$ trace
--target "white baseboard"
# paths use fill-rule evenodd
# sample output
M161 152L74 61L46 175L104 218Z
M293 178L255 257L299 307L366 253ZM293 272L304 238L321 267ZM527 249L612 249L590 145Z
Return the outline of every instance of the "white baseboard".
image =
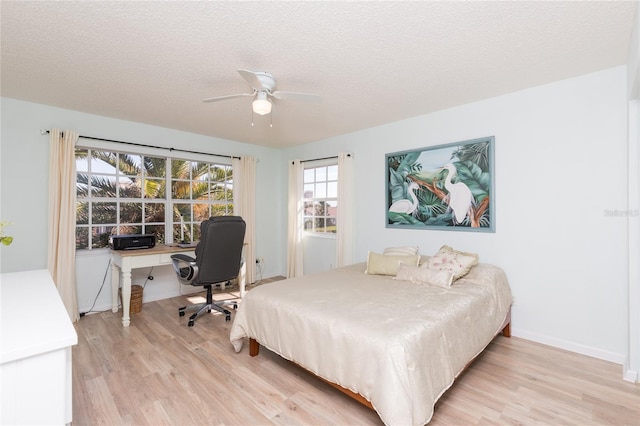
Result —
M633 383L638 383L638 372L630 370L626 370L623 376L623 379L626 381Z
M562 349L588 356L622 365L624 365L626 358L624 354L622 354L606 351L577 343L528 331L512 327L511 331L513 336Z

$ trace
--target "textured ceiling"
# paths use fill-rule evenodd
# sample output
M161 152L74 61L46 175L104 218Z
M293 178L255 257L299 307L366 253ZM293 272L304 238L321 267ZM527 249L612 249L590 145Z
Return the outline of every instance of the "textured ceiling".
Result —
M59 107L266 146L283 147L318 140L624 64L637 2L292 2L258 2L26 1L2 1L0 5L1 27L0 95ZM255 116L253 128L249 97L204 104L202 98L250 91L236 69L268 71L277 78L276 90L312 93L323 97L319 104L276 99L272 116Z

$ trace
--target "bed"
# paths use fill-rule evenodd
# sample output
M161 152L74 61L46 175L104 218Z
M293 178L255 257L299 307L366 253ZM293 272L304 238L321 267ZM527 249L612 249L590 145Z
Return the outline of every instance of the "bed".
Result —
M431 420L436 402L466 367L500 332L509 336L511 294L505 273L498 267L482 263L477 264L448 288L402 280L395 276L366 273L368 263L361 263L316 274L294 278L258 286L246 294L235 315L229 338L237 353L249 341L251 355L257 355L260 345L301 366L375 410L386 425L422 425Z

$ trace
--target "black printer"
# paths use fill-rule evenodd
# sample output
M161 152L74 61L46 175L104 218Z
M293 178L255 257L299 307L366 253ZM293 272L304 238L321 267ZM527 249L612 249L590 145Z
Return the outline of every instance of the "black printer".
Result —
M112 249L117 250L127 250L136 249L153 248L155 245L155 235L151 234L132 234L128 235L119 235L111 236L109 242Z

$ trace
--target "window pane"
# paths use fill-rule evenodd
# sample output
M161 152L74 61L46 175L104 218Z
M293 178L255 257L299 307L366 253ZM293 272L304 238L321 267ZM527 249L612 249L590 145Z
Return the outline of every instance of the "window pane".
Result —
M89 190L88 179L88 175L84 173L77 173L76 178L76 197L80 198L88 196Z
M115 175L116 173L117 156L116 153L107 151L101 151L91 150L92 154L90 164L90 172L95 174L96 173L103 173Z
M156 244L161 244L165 242L165 229L164 225L149 225L145 226L145 234L152 234L155 236Z
M193 230L193 240L191 241L198 241L200 240L201 232L201 228L199 224L198 225L194 225Z
M325 167L319 167L317 168L316 169L316 182L323 182L327 180L327 168Z
M313 216L314 210L313 206L313 202L307 201L305 201L304 204L304 214L306 215Z
M76 172L88 172L88 165L89 161L88 154L88 150L82 149L76 149L75 153L76 165Z
M334 218L327 218L326 221L326 228L325 232L334 233L336 233L337 228L336 223L337 225L337 220Z
M331 181L333 180L337 181L338 177L338 167L337 165L327 166L327 180Z
M88 247L89 230L88 227L77 227L76 230L76 249L87 249Z
M139 225L122 225L119 227L118 234L122 235L141 234L142 234L142 225L137 224ZM112 232L116 232L115 227Z
M194 221L198 222L202 222L210 217L209 210L209 205L207 204L194 204L193 208L194 216Z
M233 212L224 204L213 204L211 210L211 216L223 216L231 214Z
M189 242L193 240L191 238L192 234L192 224L188 223L184 223L182 226L178 223L173 225L173 240L176 242L183 242L181 241Z
M209 181L210 178L209 173L210 172L209 163L199 162L192 162L192 179L199 181Z
M118 167L121 173L126 176L135 177L141 176L142 172L140 167L142 163L142 157L138 155L127 154L120 153L118 156Z
M315 222L315 231L318 232L325 232L325 219L323 218L316 218L314 222Z
M92 248L101 248L108 247L110 234L112 236L112 231L115 232L115 227L111 226L100 226L98 227L92 227Z
M165 217L165 207L164 203L145 203L145 223L164 223Z
M307 183L314 182L315 178L315 169L305 169L304 172L304 183Z
M186 179L190 179L190 162L185 160L177 159L171 159L171 177L173 178Z
M99 202L94 202L92 210L92 223L99 224L115 224L117 219L116 212L116 202L109 203Z
M142 223L142 203L120 203L120 223Z
M313 231L313 219L309 217L305 217L304 220L304 230L307 231Z
M141 198L141 179L134 177L118 177L119 197L124 198Z
M192 199L196 199L205 200L209 199L209 184L207 181L201 182L203 181L194 181L192 185Z
M326 204L326 216L331 217L337 217L337 201L327 201Z
M145 156L143 158L145 175L149 177L161 177L164 181L165 174L166 162L165 158L157 157L153 157Z
M152 199L161 199L165 197L165 183L164 179L153 179L149 178L143 180L144 188L144 197Z
M189 222L191 221L191 204L174 204L173 222L178 222L182 221Z
M337 193L338 186L337 182L328 182L327 185L327 197L330 198L337 198L338 194Z
M116 177L107 175L98 175L94 174L91 179L91 196L94 197L115 198L117 196L116 183Z
M88 219L88 210L89 206L88 202L77 202L76 205L76 224L87 224L89 223ZM88 237L88 232L87 234L87 239Z
M191 187L189 181L182 181L172 180L172 199L190 199L190 194Z
M322 183L316 183L315 188L315 198L326 198L327 196L326 187L326 183L324 182L320 182Z
M315 186L312 182L311 184L304 184L304 193L303 197L306 198L313 198L314 196L314 190Z

